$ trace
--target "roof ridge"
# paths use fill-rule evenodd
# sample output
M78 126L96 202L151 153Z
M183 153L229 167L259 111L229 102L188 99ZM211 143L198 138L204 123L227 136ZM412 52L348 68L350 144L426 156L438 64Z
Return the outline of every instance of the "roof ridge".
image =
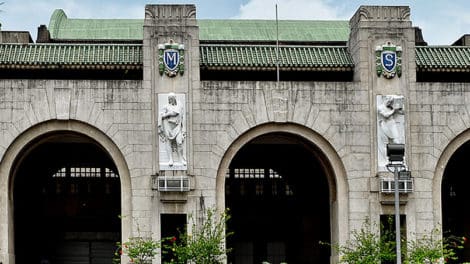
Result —
M58 9L53 12L50 22L49 28L51 35L51 39L59 41L69 40L74 41L114 41L141 41L143 38L143 29L144 19L120 19L116 18L104 19L68 18L63 9ZM198 19L200 41L228 41L232 42L273 41L276 39L275 28L275 20L267 19ZM349 35L349 22L345 20L287 20L279 20L279 33L280 41L287 42L302 42L306 43L315 42L327 43L334 42L347 42Z
M197 19L197 21L264 21L275 22L276 20L274 19L259 19L255 18L251 19L233 18L226 19L212 18L203 18L201 19ZM345 22L349 23L349 20L334 19L332 20L322 19L316 20L310 19L312 20L304 19L280 19L277 21L281 22L284 21L303 22L301 21L310 22Z
M275 44L254 44L256 45L250 44L246 44L226 43L221 44L219 43L213 43L215 44L209 43L204 43L199 45L201 46L216 47L277 47L277 45ZM344 48L348 48L348 46L344 45L297 45L291 44L293 45L280 44L279 47L290 48L338 48L342 49Z
M470 46L459 46L443 45L430 45L428 46L417 46L415 47L420 49L425 48L443 48L460 49L470 49Z
M67 16L63 9L55 9L51 17L49 25L49 31L52 39L53 38L57 38L59 33L60 27L63 22L67 20Z

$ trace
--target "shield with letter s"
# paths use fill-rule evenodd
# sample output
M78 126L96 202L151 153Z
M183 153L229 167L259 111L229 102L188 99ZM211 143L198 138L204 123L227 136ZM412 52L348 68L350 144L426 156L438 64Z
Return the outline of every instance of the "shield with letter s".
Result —
M397 64L397 56L395 51L388 50L384 50L381 54L381 59L382 67L388 72L392 72L394 71Z

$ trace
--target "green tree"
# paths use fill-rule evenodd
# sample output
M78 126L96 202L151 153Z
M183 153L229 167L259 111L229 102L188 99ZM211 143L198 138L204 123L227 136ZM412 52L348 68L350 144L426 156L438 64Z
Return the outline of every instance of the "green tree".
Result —
M467 238L463 237L449 236L442 239L440 230L436 228L432 231L430 235L425 235L415 241L411 241L408 245L408 252L407 257L404 263L407 264L436 263L443 259L443 263L447 263L450 261L455 261L458 259L456 251L462 249L466 239Z
M343 245L333 245L327 244L335 249L341 255L340 263L349 264L366 264L389 263L394 263L396 258L395 245L395 235L392 229L381 228L383 234L379 235L375 230L368 220L366 220L361 229L352 232L352 238ZM466 237L448 236L442 239L440 229L434 229L429 236L425 235L415 240L402 244L402 251L404 254L403 264L423 264L446 263L453 261L459 261L456 252L462 248L466 240Z
M226 231L226 224L230 217L227 211L217 215L215 209L208 209L202 222L198 226L192 217L190 217L191 227L191 233L189 233L187 229L182 233L180 233L180 239L168 238L171 242L168 246L164 246L166 251L171 251L174 257L170 263L175 264L185 264L189 263L206 264L217 264L222 263L228 250L225 246L226 238L232 234Z
M129 238L126 242L116 242L117 248L114 254L113 263L120 264L122 256L128 256L130 263L141 264L147 264L152 263L152 259L156 257L161 246L161 241L152 239L151 237L145 237L141 235L140 227L137 223L137 236ZM120 215L119 218L123 218Z
M118 249L115 253L114 263L120 263L121 259L121 255L128 256L131 263L140 264L145 264L152 263L152 259L158 254L158 250L161 244L160 241L156 241L150 238L136 237L132 237L127 241L123 243L117 243Z
M396 255L395 250L395 241L392 239L394 235L385 229L382 235L378 234L378 232L374 232L373 227L368 218L359 230L354 230L352 233L352 239L348 240L344 245L333 245L325 243L322 243L330 246L340 254L340 263L349 264L375 264L383 262L393 261ZM376 228L374 229L378 230L380 229Z

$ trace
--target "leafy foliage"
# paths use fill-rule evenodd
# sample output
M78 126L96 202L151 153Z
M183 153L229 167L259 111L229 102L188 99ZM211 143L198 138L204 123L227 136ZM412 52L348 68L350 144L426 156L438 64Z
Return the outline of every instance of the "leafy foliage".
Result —
M140 228L138 224L137 226L138 236L129 238L129 240L123 243L119 242L116 242L117 248L114 254L113 263L120 264L122 256L127 256L131 263L142 264L152 263L152 259L158 254L158 250L161 246L161 242L154 240L150 237L145 237L141 236ZM123 218L120 215L119 218Z
M170 253L173 258L169 263L176 264L185 264L189 263L206 264L217 264L222 263L227 250L225 247L225 239L232 234L226 232L226 223L230 218L227 212L217 215L215 209L208 209L205 218L199 227L193 220L192 223L192 234L185 230L184 233L180 233L179 240L175 237L165 238L160 241L157 241L150 238L138 237L132 237L127 242L121 243L117 243L118 248L115 253L113 261L116 264L121 263L121 256L125 256L129 257L131 263L140 264L145 264L152 263L152 260L157 256L159 249L163 246L163 252Z
M373 230L369 220L366 220L361 229L352 232L352 239L347 241L345 245L331 245L341 256L340 263L349 264L359 264L394 263L396 258L395 245L395 235L393 230L383 229L381 237ZM463 249L466 238L462 237L451 236L441 239L441 233L436 227L429 236L425 235L415 240L408 243L402 243L402 252L405 252L403 264L423 264L446 263L459 260L456 251Z
M114 263L120 263L121 259L121 254L129 257L131 263L144 264L151 263L152 259L156 256L160 247L160 241L155 241L150 238L134 237L123 243L117 243L119 249L115 253Z
M352 231L352 240L347 241L344 246L334 245L333 246L341 255L340 263L351 264L355 264L359 263L364 264L376 264L385 261L391 261L395 259L395 242L391 240L392 234L385 230L385 233L381 236L372 231L372 226L369 220L366 220L361 229Z
M441 235L439 229L434 229L429 237L426 235L415 241L410 242L408 246L408 254L406 259L405 264L437 263L442 260L444 264L451 260L457 260L458 258L456 254L457 250L463 249L463 245L467 239L463 237L450 236L441 240Z
M217 215L215 209L208 209L205 216L205 219L199 227L195 222L193 218L190 218L192 222L191 234L186 229L184 233L180 233L180 239L170 238L171 243L166 250L171 251L174 257L170 263L175 264L197 263L198 264L218 264L223 262L223 259L228 250L225 247L225 239L232 234L230 233L226 233L226 223L230 218L227 212Z

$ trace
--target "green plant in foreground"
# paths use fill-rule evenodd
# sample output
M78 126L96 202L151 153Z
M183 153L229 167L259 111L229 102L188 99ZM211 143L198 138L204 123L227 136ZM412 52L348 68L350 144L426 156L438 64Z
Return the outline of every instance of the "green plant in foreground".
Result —
M395 259L395 243L392 238L392 234L385 230L383 235L381 236L372 231L372 226L369 220L367 218L360 230L354 230L352 233L352 239L347 241L345 245L331 245L341 256L340 263L351 264L376 264L385 261L391 261Z
M217 264L222 263L227 252L225 245L225 239L232 234L226 232L226 224L230 217L227 212L217 215L215 209L209 209L204 216L204 219L200 225L196 224L191 217L192 225L191 233L187 233L187 229L179 235L179 240L175 237L166 238L157 241L151 238L139 237L133 237L123 243L117 242L118 248L115 253L113 261L116 264L121 263L122 256L127 256L131 263L140 264L145 264L152 263L152 260L156 257L163 241L163 252L171 254L172 258L169 263L176 264L185 264L189 263L202 264Z
M154 240L150 237L145 237L141 236L140 228L138 224L137 226L138 236L129 238L129 240L123 243L119 242L116 242L117 248L114 254L113 263L120 264L122 256L127 256L130 262L137 264L143 264L152 263L152 259L158 254L158 251L161 247L161 241ZM121 219L123 216L117 216Z
M352 239L347 241L345 245L331 245L326 243L322 243L330 246L338 252L340 256L340 263L349 264L364 264L393 263L396 258L394 232L391 230L384 230L382 227L382 235L377 234L377 232L373 232L370 222L366 220L361 229L352 232ZM429 236L425 235L415 240L402 244L404 254L403 264L426 264L445 263L458 260L457 251L463 249L466 237L449 236L442 239L440 229L434 229Z
M467 238L463 237L449 236L441 240L441 233L438 229L434 229L429 236L425 235L415 241L410 242L408 246L408 252L407 257L404 263L407 264L436 263L447 263L452 260L457 260L458 258L455 251L462 249L465 242Z
M180 234L180 239L170 238L170 244L164 248L167 251L172 253L174 257L170 263L177 264L195 263L200 264L218 264L223 262L225 255L228 251L225 246L225 239L232 234L230 233L226 233L226 224L230 217L227 212L217 215L215 209L208 209L205 215L205 219L198 226L192 217L190 217L191 224L191 233L186 230Z
M152 259L158 254L158 250L160 247L160 241L156 241L150 238L136 237L132 237L126 242L122 243L118 242L117 244L118 248L115 253L114 263L120 263L121 259L121 255L129 257L130 263L143 264L151 263Z

